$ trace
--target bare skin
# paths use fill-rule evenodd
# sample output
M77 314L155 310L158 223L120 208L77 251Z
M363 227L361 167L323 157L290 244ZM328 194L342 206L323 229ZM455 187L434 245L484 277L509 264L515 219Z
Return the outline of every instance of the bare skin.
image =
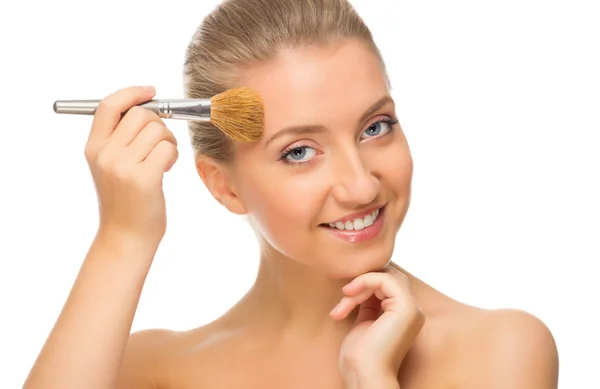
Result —
M255 284L233 309L206 326L188 331L146 330L127 337L144 281L167 224L160 182L177 158L175 138L155 115L139 110L131 110L119 124L119 113L154 95L134 88L112 94L97 115L86 151L99 193L102 224L65 307L25 384L24 389L90 388L95 389L309 388L388 389L482 388L545 389L557 388L558 360L554 339L542 321L518 310L486 311L457 302L389 261L410 201L413 162L406 138L395 118L395 107L378 60L362 43L351 41L330 46L283 50L277 58L242 71L240 83L258 91L265 105L265 135L259 143L238 148L234 162L225 165L199 155L196 165L201 178L215 199L233 213L249 215L261 246L261 264ZM341 239L329 225L342 217L381 206L380 232L364 242ZM312 125L310 132L293 131L281 136L284 127ZM135 210L124 220L123 206ZM112 281L110 291L103 286Z
M135 381L130 377L145 377L151 385L138 387L179 388L184 389L221 387L226 388L344 388L337 370L337 360L343 333L327 327L310 334L287 334L284 329L267 326L259 311L254 314L254 321L248 321L250 305L247 298L225 315L204 327L185 332L154 330L134 334L126 360L122 388ZM448 297L409 274L413 295L426 314L427 321L404 360L398 375L400 388L414 389L429 388L501 388L511 382L517 388L556 388L557 372L556 350L552 339L544 325L535 318L521 311L487 311L462 304Z

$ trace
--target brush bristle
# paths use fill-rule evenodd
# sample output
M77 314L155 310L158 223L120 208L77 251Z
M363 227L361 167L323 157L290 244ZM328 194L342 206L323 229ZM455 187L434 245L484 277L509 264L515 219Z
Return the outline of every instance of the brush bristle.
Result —
M211 122L233 140L237 142L244 143L257 141L263 136L264 116L263 106L259 95L249 88L243 87L230 89L211 98Z

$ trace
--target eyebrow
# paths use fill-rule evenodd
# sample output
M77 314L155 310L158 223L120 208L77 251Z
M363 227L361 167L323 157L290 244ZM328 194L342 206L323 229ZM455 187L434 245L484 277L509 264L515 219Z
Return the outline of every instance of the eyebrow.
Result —
M302 125L298 126L293 126L285 128L279 131L275 134L265 143L265 148L270 143L276 139L285 135L299 135L321 133L325 132L327 130L324 126L320 125ZM359 120L361 123L365 121L377 111L387 104L389 103L393 103L393 99L388 95L381 98L376 102L369 107L361 116Z

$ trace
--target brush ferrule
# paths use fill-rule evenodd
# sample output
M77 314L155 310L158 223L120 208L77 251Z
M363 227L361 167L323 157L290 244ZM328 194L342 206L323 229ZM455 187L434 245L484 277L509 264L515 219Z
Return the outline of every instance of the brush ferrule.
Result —
M171 99L167 100L157 100L141 105L151 109L158 114L161 118L206 121L210 121L211 111L211 101L208 99ZM153 105L153 107L145 106L147 105Z

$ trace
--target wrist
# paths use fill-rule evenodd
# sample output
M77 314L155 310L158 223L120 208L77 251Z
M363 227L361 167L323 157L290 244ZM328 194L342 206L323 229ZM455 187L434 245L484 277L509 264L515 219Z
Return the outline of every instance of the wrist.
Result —
M400 387L396 375L388 373L371 371L372 372L366 372L352 371L343 375L343 381L345 389L400 389Z
M94 252L103 252L104 261L110 258L116 261L145 266L149 266L152 262L158 248L160 241L156 241L145 237L141 234L137 234L133 232L119 229L109 228L100 228L95 237L92 247Z
M158 239L142 232L135 231L130 229L122 228L115 226L101 225L96 234L96 240L102 243L125 249L132 249L149 251L150 250L156 250L162 238Z

